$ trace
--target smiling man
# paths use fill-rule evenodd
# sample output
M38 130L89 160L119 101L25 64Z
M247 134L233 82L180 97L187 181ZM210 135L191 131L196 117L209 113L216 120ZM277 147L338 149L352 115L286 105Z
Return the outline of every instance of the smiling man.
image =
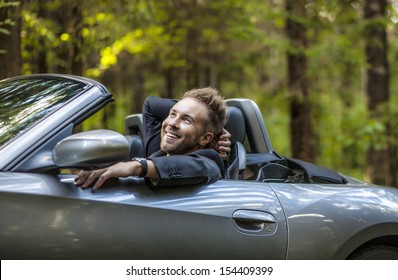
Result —
M209 113L204 103L194 98L186 97L179 102L170 110L170 114L162 124L161 135L161 150L165 152L168 155L184 154L192 152L205 147L210 143L213 138L217 128L210 128L208 122L208 117Z
M172 107L164 121L159 124L155 124L160 120L150 120L143 124L155 131L160 129L160 150L154 153L149 158L136 158L127 162L120 162L107 168L91 171L80 171L76 178L76 184L86 188L95 182L93 189L98 189L108 178L134 176L145 177L149 183L160 186L165 185L199 184L208 183L218 180L225 174L223 161L219 153L210 147L213 140L222 133L226 120L226 106L218 91L212 88L201 88L186 92L181 100Z

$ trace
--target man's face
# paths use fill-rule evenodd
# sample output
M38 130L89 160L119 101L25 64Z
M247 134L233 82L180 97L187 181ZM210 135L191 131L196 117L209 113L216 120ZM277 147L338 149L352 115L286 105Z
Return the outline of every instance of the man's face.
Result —
M213 139L213 134L203 131L208 117L208 110L205 104L193 98L184 98L175 104L171 110L168 117L162 122L161 139L161 149L169 155L184 154L200 149Z

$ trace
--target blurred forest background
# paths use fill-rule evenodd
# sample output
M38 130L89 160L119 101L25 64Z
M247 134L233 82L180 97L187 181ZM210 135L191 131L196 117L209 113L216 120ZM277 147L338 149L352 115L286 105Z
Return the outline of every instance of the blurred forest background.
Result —
M285 156L291 156L319 164L370 182L398 186L398 83L394 78L398 71L398 40L396 27L398 20L398 1L376 0L135 0L22 0L0 0L0 79L22 74L41 73L66 73L90 77L103 83L113 94L116 101L101 114L92 118L82 129L109 128L124 132L124 116L141 111L143 100L149 95L178 98L188 89L210 85L219 89L226 98L243 97L255 100L262 111L275 150Z

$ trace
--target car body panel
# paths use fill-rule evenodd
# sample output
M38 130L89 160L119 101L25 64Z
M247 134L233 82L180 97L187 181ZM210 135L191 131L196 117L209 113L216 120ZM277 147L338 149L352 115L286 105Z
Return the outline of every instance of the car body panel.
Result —
M284 259L286 255L287 231L285 217L272 189L266 184L254 184L246 182L239 185L231 185L230 180L223 180L210 185L183 188L159 189L148 188L142 180L132 178L109 183L106 187L95 192L74 186L73 177L67 176L59 182L51 176L36 174L0 173L0 186L9 185L0 189L0 204L1 238L0 251L3 258L31 258L72 259L76 257L95 259L123 258L134 259L168 259L218 259L222 258L235 259L267 259L271 258ZM232 217L237 210L247 213L266 213L274 217L274 222L266 223L260 228L251 228L250 221L241 223ZM31 240L25 244L24 240L28 235ZM18 217L17 221L9 217Z
M362 244L364 240L368 241L383 236L394 235L398 234L398 224L391 221L398 221L398 189L375 187L368 184L345 185L293 184L283 184L271 183L272 187L281 203L287 217L289 232L289 248L288 259L339 259L345 251L352 252ZM342 246L348 246L343 251Z

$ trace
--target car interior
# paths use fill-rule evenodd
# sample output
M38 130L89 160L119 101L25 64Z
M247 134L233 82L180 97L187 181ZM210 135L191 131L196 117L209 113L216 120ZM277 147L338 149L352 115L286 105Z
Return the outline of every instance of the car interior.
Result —
M260 182L299 183L315 183L346 184L347 180L335 171L300 160L282 157L273 150L270 141L266 136L268 135L262 115L257 105L254 101L247 99L229 99L225 101L228 106L227 122L225 128L231 135L231 152L226 164L226 174L224 179L229 179L252 180ZM129 151L129 158L138 157L144 157L145 153L142 130L142 114L134 114L125 117L125 132L129 141L130 146Z

